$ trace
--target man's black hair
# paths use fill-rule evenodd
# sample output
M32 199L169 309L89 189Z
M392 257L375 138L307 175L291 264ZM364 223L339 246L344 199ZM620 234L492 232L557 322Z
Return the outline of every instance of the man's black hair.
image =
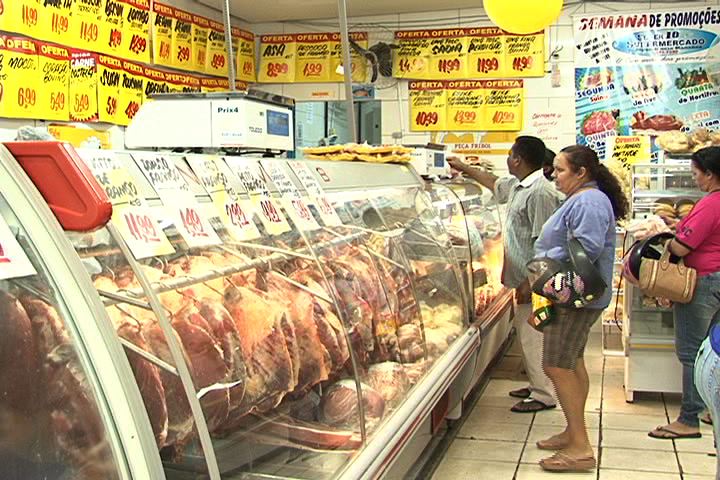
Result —
M512 149L514 155L521 158L526 164L534 170L542 168L545 159L546 149L544 142L539 138L531 136L519 136L516 139Z

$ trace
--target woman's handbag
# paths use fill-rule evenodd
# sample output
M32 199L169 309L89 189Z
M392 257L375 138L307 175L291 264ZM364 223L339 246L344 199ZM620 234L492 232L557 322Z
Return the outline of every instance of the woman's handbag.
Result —
M670 259L671 253L669 248L670 240L665 244L661 259L643 258L640 265L639 288L647 296L659 298L665 298L678 303L689 303L693 299L697 278L696 270L685 265L682 259L677 263L672 263Z

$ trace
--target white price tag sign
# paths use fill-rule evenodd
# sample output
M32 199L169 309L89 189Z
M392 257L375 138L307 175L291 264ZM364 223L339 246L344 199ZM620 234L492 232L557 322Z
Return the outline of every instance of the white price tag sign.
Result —
M23 277L37 274L21 246L12 233L12 232L2 216L0 216L0 279L6 279Z
M309 167L304 163L300 161L288 161L289 165L310 197L309 202L317 208L323 222L327 226L341 226L343 223L336 211L332 206L319 183L318 183Z
M262 161L261 166L280 193L283 201L283 205L293 221L298 228L304 231L310 231L317 230L321 228L308 207L306 201L302 198L298 189L283 169L283 165L277 161Z
M80 150L79 153L109 197L113 206L112 222L136 259L140 259L163 255L172 254L175 250L159 226L157 220L150 209L139 194L139 190L135 181L116 154L112 152L92 150Z
M188 162L211 198L215 211L230 235L237 240L246 241L259 238L261 235L252 218L251 207L248 202L240 199L239 193L242 188L234 181L232 173L226 163L219 156L198 155L186 156ZM235 187L231 186L235 182Z
M270 196L263 172L258 162L253 159L245 159L237 157L226 157L225 159L232 172L236 174L242 184L246 189L250 197L250 203L254 211L259 217L267 232L272 235L279 235L291 231L292 228L285 218L280 207Z
M188 185L171 157L160 154L146 153L134 153L133 158L140 169L158 194L176 228L189 247L203 247L215 245L222 243L207 217L201 214L202 210L190 190Z

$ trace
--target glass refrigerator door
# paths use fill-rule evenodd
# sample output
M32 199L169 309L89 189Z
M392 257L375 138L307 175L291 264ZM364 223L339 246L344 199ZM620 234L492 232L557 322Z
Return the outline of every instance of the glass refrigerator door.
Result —
M97 370L89 362L88 353L79 337L78 325L60 291L53 267L45 263L51 252L41 252L29 236L23 224L28 217L27 212L21 221L10 206L5 195L10 185L0 185L0 287L0 381L3 386L0 398L0 479L77 479L81 480L130 478L106 399L98 391Z

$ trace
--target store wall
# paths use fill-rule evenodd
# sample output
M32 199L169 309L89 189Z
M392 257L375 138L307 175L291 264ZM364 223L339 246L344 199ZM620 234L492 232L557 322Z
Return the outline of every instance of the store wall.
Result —
M679 6L691 6L720 5L719 0L674 2L565 2L566 6L557 22L546 30L546 55L557 48L561 48L558 58L561 82L559 87L553 89L549 73L543 78L525 79L526 104L524 125L529 128L534 114L552 112L561 114L562 118L557 137L549 142L552 147L558 148L575 143L574 70L574 49L572 25L572 15L586 13L608 13L616 11L645 11L675 8ZM491 23L478 21L483 14L482 8L350 18L351 28L370 31L370 45L379 40L392 41L392 31L402 29L427 29L477 26ZM401 81L395 87L377 90L377 98L382 99L382 130L384 143L421 143L431 140L431 134L409 132L408 90L406 81ZM340 99L344 97L344 87L340 84L295 84L291 85L263 85L259 88L302 100L325 98ZM331 26L325 27L326 21L308 22L301 24L288 23L256 24L251 27L256 34L277 33L292 33L334 30ZM550 64L546 64L546 70L550 71Z

